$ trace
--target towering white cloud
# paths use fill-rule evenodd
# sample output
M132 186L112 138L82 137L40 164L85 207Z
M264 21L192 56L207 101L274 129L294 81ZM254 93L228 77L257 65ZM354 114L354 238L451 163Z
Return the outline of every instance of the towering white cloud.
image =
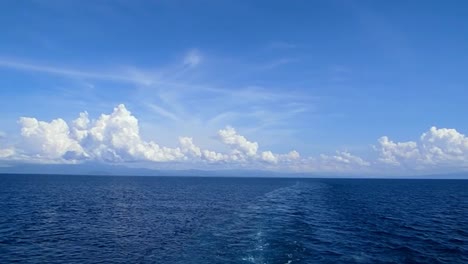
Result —
M185 157L179 148L173 148L161 147L153 141L145 141L141 139L139 132L138 120L121 104L115 108L113 112L109 115L103 114L96 120L91 122L86 112L80 114L78 118L72 122L71 130L67 123L62 119L56 119L50 122L39 121L34 118L23 117L18 121L22 127L21 132L22 136L27 139L28 145L26 152L42 158L57 159L93 159L117 162L146 160L151 161L173 161Z
M63 157L66 154L72 154L77 156L85 154L84 153L83 149L77 140L72 137L67 123L61 118L53 120L49 123L37 120L36 118L21 117L18 123L22 126L21 130L21 134L26 140L28 146L28 150L31 154L41 158L48 158L55 159Z
M461 167L468 167L468 137L453 129L431 127L427 132L423 133L418 141L398 142L394 142L385 136L380 138L378 142L380 144L376 147L379 152L379 160L380 162L396 166L404 166L417 169L423 169L431 167L444 166Z
M26 139L28 144L24 151L27 155L31 155L42 160L52 160L56 162L62 160L98 160L106 162L149 161L155 162L184 161L218 163L243 164L243 166L254 166L259 161L281 166L300 159L299 153L295 151L285 154L276 154L270 151L265 151L258 153L259 146L257 142L249 141L232 127L227 127L218 131L219 140L232 150L228 153L222 153L207 149L202 149L194 143L192 137L179 137L179 147L173 148L161 146L155 142L143 140L140 135L138 119L122 104L114 108L112 114L102 114L95 120L91 120L87 112L80 113L79 117L68 124L62 119L56 119L49 122L39 121L35 118L25 117L20 118L19 123L22 127L22 136Z
M80 113L78 118L73 121L72 131L71 131L74 137L79 141L80 141L87 137L88 133L87 129L90 122L87 112L84 112Z
M402 162L405 162L410 160L414 160L418 159L420 155L418 147L416 142L411 141L405 142L398 142L396 143L390 140L387 136L382 136L378 141L379 145L378 149L380 153L380 157L379 159L381 162L393 165L401 165Z
M218 131L218 139L231 150L225 153L203 148L196 145L191 137L179 137L179 147L164 147L153 141L141 139L138 119L122 104L114 108L110 114L102 114L96 119L90 119L87 112L80 113L79 117L69 123L60 118L47 122L41 121L31 117L21 117L18 122L21 126L22 144L0 149L0 159L7 160L20 159L41 162L79 162L85 160L108 162L190 162L190 164L218 164L222 166L262 169L261 168L298 171L329 172L380 172L389 167L402 170L410 169L415 170L430 171L435 168L468 169L468 138L454 129L439 128L433 127L421 135L418 141L394 142L385 136L380 138L376 147L377 157L371 160L365 160L348 152L337 152L333 155L320 155L316 157L303 157L296 151L280 154L267 150L262 150L257 142L250 141L230 126Z
M123 104L115 107L113 112L109 115L102 114L97 120L87 127L87 136L83 138L82 143L90 154L95 157L114 161L141 160L146 160L159 162L179 160L185 157L179 148L174 148L162 147L152 141L143 141L140 136L138 120L126 108ZM86 119L81 116L78 120L74 120L76 124L87 124Z
M454 129L448 129L444 128L438 129L435 127L431 127L429 131L421 135L421 145L422 152L428 162L433 164L449 162L462 162L467 165L468 161L468 138Z

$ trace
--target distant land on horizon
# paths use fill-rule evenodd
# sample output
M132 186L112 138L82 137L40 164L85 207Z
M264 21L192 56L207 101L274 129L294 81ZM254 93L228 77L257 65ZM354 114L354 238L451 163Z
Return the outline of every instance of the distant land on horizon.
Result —
M160 169L132 168L120 165L107 165L92 163L86 163L82 164L17 164L0 167L0 174L32 174L73 175L106 176L172 176L203 177L254 177L277 178L364 178L387 179L468 179L468 172L463 172L425 174L405 175L395 175L357 174L335 173L322 173L282 172L265 170L231 169L220 170L198 169Z

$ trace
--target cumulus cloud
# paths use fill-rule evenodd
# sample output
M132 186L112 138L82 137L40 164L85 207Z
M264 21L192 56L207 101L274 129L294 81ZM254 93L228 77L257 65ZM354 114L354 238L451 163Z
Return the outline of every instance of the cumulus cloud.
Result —
M440 128L433 127L421 135L417 141L395 142L385 136L378 139L377 157L371 160L365 160L346 151L339 151L332 155L323 154L316 157L303 157L295 150L283 154L275 153L270 150L262 150L257 142L249 140L232 127L226 127L217 131L218 138L229 150L223 153L197 146L192 137L179 137L179 144L175 147L162 146L154 141L143 139L140 134L139 120L122 104L115 107L110 114L103 114L92 120L87 112L83 112L74 120L68 123L60 118L47 122L31 117L21 117L18 122L21 127L22 145L0 148L0 159L21 159L30 161L58 163L63 162L80 162L88 160L114 163L131 162L190 162L190 164L219 164L223 169L224 164L231 168L236 166L244 168L260 169L265 168L270 169L318 172L380 172L384 168L393 167L398 169L431 170L435 168L443 168L468 169L468 137L454 129Z
M266 151L262 152L261 156L262 160L268 162L273 163L277 163L278 161L278 160L277 156L272 153L271 151Z
M139 126L137 118L130 113L122 103L115 108L111 115L102 114L96 121L91 124L87 124L86 118L81 117L74 122L84 124L84 129L78 132L87 135L81 141L90 155L97 158L114 161L144 160L160 162L178 160L185 157L179 148L174 148L162 147L152 141L145 141L140 137Z
M404 166L409 168L420 169L448 166L461 168L468 167L468 138L454 129L431 127L428 131L422 134L418 141L398 142L394 142L385 136L380 138L378 142L379 144L376 148L379 153L379 161L382 163L395 166Z
M210 162L222 162L229 161L229 155L224 154L213 151L207 150L203 150L203 155L204 159Z
M195 157L201 157L202 155L201 149L193 143L193 139L189 137L179 137L179 142L181 146L183 154L184 153L189 154Z
M70 130L67 123L61 118L53 120L49 123L37 120L36 118L21 117L18 122L22 126L21 130L21 134L25 139L28 145L28 151L32 154L38 157L55 159L63 157L67 153L75 153L78 155L84 154L84 151L78 141L71 137Z
M231 150L227 153L222 153L207 149L203 149L195 144L192 137L179 137L179 146L174 148L162 146L153 141L148 141L141 138L138 119L122 104L114 108L111 114L102 114L96 119L91 120L87 112L83 112L74 120L69 123L60 118L47 122L38 120L32 117L21 117L18 122L21 127L21 134L25 142L22 152L23 157L29 157L33 160L56 162L82 161L89 160L108 162L130 162L137 161L160 162L182 162L186 161L208 163L217 163L255 167L261 162L283 166L287 163L300 159L300 154L296 151L284 154L277 154L270 151L258 152L259 146L257 142L253 142L241 135L232 127L227 127L218 131L218 139ZM1 150L0 157L15 155L10 150Z
M282 161L295 161L300 159L301 157L298 151L293 150L286 154L281 154L279 155L279 159Z
M52 160L61 159L91 159L115 162L148 160L149 161L172 161L180 159L184 156L182 152L179 148L172 148L162 147L152 141L143 141L140 136L138 121L125 106L122 104L115 108L110 115L102 114L97 120L91 121L86 112L80 113L79 117L71 123L71 127L62 119L56 119L49 122L39 121L35 118L25 117L20 118L19 123L22 127L21 134L28 142L26 152L41 158L48 158Z
M251 142L247 140L244 136L239 135L235 129L231 127L226 127L226 128L219 131L218 134L222 142L232 147L234 150L251 157L255 156L257 152L258 148L258 143L256 142Z
M284 154L275 154L270 151L266 151L262 152L261 156L261 160L270 163L275 163L273 164L282 163L294 163L294 162L299 160L300 159L300 155L297 151L293 150L288 153Z

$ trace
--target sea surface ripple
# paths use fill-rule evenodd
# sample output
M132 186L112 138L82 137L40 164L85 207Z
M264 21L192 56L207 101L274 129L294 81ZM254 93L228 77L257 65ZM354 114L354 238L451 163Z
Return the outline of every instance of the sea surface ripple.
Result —
M468 180L403 180L226 178L72 176L56 175L0 175L0 263L217 263L454 263L468 263Z

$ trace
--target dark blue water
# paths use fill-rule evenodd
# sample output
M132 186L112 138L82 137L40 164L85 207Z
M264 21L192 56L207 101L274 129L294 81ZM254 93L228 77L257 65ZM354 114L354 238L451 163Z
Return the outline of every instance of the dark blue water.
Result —
M363 180L279 179L146 177L51 176L27 175L0 175L0 263L20 262L25 263L468 263L468 181L460 180Z

